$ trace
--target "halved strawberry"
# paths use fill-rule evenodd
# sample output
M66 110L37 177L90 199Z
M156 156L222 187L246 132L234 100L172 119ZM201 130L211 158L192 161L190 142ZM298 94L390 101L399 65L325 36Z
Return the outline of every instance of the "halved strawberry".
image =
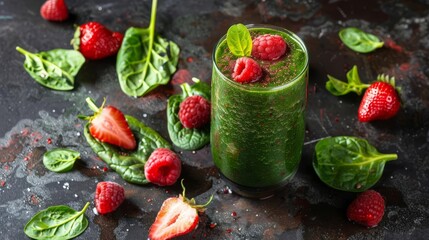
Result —
M158 213L154 223L152 225L149 230L149 239L153 240L170 239L175 237L184 235L193 231L197 227L199 222L199 218L198 211L202 212L207 205L212 201L213 195L206 204L202 205L195 205L195 199L190 199L190 200L185 197L185 189L183 185L183 179L182 182L183 193L177 197L173 197L166 199L163 203L159 212Z
M116 108L112 106L107 106L103 107L105 102L103 104L99 109L91 98L87 98L86 100L90 108L95 112L93 116L80 116L80 118L90 121L89 131L92 136L102 142L112 144L128 150L132 150L136 148L136 141L134 136L122 112Z

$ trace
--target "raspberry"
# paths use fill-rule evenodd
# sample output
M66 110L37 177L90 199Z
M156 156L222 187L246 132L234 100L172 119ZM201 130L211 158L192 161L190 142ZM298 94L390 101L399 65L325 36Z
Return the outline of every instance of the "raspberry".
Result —
M265 60L276 60L278 59L285 54L287 47L287 45L285 41L281 36L277 35L268 34L264 34L259 36L254 39L253 40L252 52L252 56L258 59Z
M232 74L232 78L237 82L242 83L246 83L258 81L262 76L262 70L258 63L254 60L250 58L246 57L242 57L238 59L237 58L236 64L235 62L234 69Z
M114 211L121 205L125 198L125 193L124 188L120 185L114 182L110 182L99 182L96 187L95 198L95 202L96 208L99 214L104 214L109 213Z
M178 155L169 149L163 148L159 148L153 151L146 163L144 168L145 174L146 179L150 182L160 186L167 186L172 185L176 182L180 175L181 171L181 163L180 159Z
M367 190L359 195L348 207L347 212L347 216L350 221L353 221L365 226L370 227L375 227L382 220L384 213L385 207L385 203L383 197L377 192L373 190Z
M69 15L68 9L66 4L64 0L47 0L42 6L40 10L40 13L42 17L46 20L51 21L63 21L68 19Z
M210 104L206 99L201 96L197 95L192 95L194 96L187 97L180 105L179 113L178 113L180 121L185 128L200 128L206 125L210 120L210 114L211 108Z

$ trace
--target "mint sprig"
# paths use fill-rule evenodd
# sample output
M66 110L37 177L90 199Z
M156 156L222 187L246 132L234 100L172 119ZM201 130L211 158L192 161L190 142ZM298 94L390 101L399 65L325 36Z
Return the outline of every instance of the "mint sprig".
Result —
M239 23L239 24L232 25L228 30L227 33L227 41L228 47L233 55L238 57L249 56L251 55L252 49L252 40L249 31L245 25Z

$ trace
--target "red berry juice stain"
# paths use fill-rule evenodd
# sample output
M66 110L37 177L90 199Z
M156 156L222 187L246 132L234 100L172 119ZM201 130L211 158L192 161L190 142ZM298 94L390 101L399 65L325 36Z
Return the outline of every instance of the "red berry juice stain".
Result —
M403 48L396 43L391 39L387 39L385 42L385 46L394 50L398 52L402 52L404 51Z
M9 165L4 165L3 168L6 172L7 171L10 169Z
M404 63L402 64L401 64L399 68L400 68L401 71L408 71L410 68L410 64L408 63Z
M174 85L178 85L182 84L186 82L192 82L192 77L189 71L185 69L179 69L173 76L171 82Z
M192 63L194 61L193 57L189 57L185 60L189 63Z
M336 116L335 119L334 119L337 124L339 121L340 121L339 116Z
M217 225L216 223L210 223L209 226L210 229L214 229Z
M6 181L2 180L0 180L0 187L4 187L6 185Z
M31 195L30 199L30 203L34 205L38 205L40 202L39 196L38 198L36 195Z
M42 139L42 134L39 132L33 132L29 135L33 138L33 143L35 143L39 142L40 139Z
M20 133L21 133L21 135L25 137L26 136L28 136L30 132L28 128L23 128Z
M225 230L227 231L226 232L230 234L230 232L231 234L233 230L230 228L229 228Z

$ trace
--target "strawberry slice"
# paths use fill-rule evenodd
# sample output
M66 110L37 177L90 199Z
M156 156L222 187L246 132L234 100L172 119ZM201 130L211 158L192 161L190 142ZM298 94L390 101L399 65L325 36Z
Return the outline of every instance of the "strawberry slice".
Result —
M163 203L159 212L158 213L154 223L152 225L149 230L149 239L154 240L169 239L180 236L184 235L193 231L198 225L199 221L199 217L198 212L203 212L205 207L212 201L213 195L206 204L202 205L195 205L195 199L190 199L190 200L185 197L185 190L182 179L182 183L183 193L177 197L173 197L166 199Z
M122 112L113 106L107 106L103 107L105 102L103 104L99 109L91 98L87 98L86 100L90 108L95 112L93 116L80 116L80 118L90 121L90 125L89 130L91 135L99 141L115 145L128 150L132 150L136 148L136 141L134 136Z

